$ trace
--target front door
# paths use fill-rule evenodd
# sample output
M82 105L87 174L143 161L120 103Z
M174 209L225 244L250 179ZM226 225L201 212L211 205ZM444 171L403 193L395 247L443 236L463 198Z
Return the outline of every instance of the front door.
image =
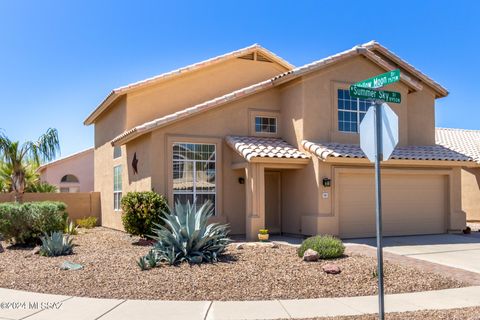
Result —
M276 171L265 171L265 226L271 234L277 234L281 233L281 176L280 172Z

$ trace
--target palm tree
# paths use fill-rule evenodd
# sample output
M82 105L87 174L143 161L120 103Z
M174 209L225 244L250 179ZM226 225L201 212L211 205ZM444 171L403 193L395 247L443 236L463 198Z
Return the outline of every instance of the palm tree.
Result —
M0 192L13 192L12 178L13 170L13 165L10 163L5 163L0 160ZM25 171L25 192L29 192L30 187L34 186L40 182L40 178L38 172L37 173L38 166L31 161L29 161L24 165Z
M47 162L53 160L59 152L60 147L59 142L58 133L56 129L49 128L37 141L27 141L22 144L18 141L11 141L4 133L0 134L0 157L11 173L9 182L10 188L15 194L15 198L17 202L21 202L23 194L25 190L26 180L28 178L31 166L38 166L43 162Z

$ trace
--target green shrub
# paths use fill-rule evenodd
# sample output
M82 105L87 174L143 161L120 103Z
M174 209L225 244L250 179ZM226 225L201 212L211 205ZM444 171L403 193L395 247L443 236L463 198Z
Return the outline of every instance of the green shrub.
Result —
M172 265L184 261L192 263L211 262L216 262L219 256L224 252L225 248L231 241L228 237L229 230L227 225L218 223L208 224L208 218L214 215L213 204L207 200L197 211L194 204L187 203L185 206L177 203L174 210L164 218L165 226L157 224L154 230L156 236L152 237L156 240L153 250L149 255L145 256L143 262L149 262L151 267L155 265L159 262L166 262ZM151 260L155 258L155 263Z
M45 256L51 257L71 254L73 251L73 245L71 240L68 235L64 235L61 231L51 232L50 236L46 234L41 237L42 244L40 250L39 254Z
M298 256L303 257L304 252L308 249L315 250L319 255L319 259L332 259L340 257L343 255L345 248L341 240L330 235L318 236L311 237L304 240L298 250Z
M15 203L0 203L0 232L7 241L12 241L19 244L32 244L40 242L40 236L56 231L63 231L65 227L68 215L66 212L66 205L61 202L43 201L45 202L26 202L21 204Z
M91 229L95 227L97 224L97 217L89 216L91 217L87 217L79 219L76 220L76 225L81 228Z
M148 235L152 235L152 229L155 224L163 224L162 216L164 216L163 212L168 212L168 208L166 198L154 192L148 191L150 192L128 192L121 200L121 204L123 212L122 220L125 231L133 235L144 237Z

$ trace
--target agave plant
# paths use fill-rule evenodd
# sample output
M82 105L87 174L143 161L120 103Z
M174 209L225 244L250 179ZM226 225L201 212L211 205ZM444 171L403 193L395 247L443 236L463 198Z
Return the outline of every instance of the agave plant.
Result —
M62 231L55 231L49 235L45 234L45 235L41 237L42 244L40 250L40 255L51 257L71 254L73 252L73 248L72 239L70 239L68 235L64 235Z
M78 226L69 218L67 218L64 231L65 234L74 235L76 235L78 232Z
M137 260L137 264L142 271L148 270L148 263L146 257L141 257Z
M172 265L184 261L192 263L209 262L216 262L219 256L224 252L225 248L231 241L228 237L229 230L228 225L215 223L208 224L208 218L214 214L213 205L210 201L206 201L197 211L195 203L191 204L189 202L184 205L178 202L173 210L162 218L165 222L164 226L157 224L153 230L155 236L151 237L156 240L153 250L156 255L157 262L166 262Z

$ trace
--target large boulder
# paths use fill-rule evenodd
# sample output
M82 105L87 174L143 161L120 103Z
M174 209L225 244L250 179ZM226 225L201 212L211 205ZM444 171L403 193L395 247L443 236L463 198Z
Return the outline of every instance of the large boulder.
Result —
M325 273L330 274L337 274L341 273L341 270L339 266L338 265L329 263L323 266L322 265L322 269Z
M320 260L319 259L319 255L317 251L311 249L307 249L304 253L303 256L303 260L308 262L312 262Z

